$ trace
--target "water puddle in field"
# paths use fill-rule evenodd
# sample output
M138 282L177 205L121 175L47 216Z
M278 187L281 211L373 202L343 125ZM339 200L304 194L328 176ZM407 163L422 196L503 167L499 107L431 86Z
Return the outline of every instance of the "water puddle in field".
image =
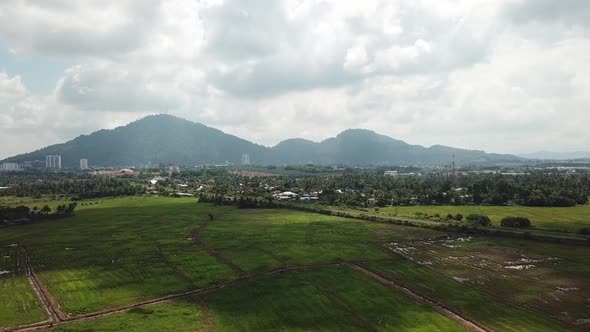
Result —
M506 262L504 263L510 265L525 264L542 263L548 261L554 261L558 259L556 258L550 258L544 259L542 258L538 259L524 258L519 259L521 260L511 261Z
M470 279L469 278L453 277L451 278L461 283L468 281L470 281Z
M16 247L19 245L17 244L10 244L9 247Z
M536 266L531 264L527 264L525 265L516 265L504 266L504 269L521 270L527 270Z
M8 274L12 273L12 271L4 270L0 270L0 275Z
M411 246L408 246L398 245L398 243L390 243L389 249L399 254L407 254L411 251L416 250L416 248Z
M461 242L467 242L471 241L472 237L470 237L464 238L460 237L456 239L456 241Z
M585 325L590 324L590 319L578 319L577 321L576 319L576 324L579 325Z
M567 292L572 291L579 290L579 288L575 287L557 287L557 291L558 290L562 292Z

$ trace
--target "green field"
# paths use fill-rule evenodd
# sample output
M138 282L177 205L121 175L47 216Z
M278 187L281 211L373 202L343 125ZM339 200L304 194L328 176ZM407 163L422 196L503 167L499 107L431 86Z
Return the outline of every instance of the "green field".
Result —
M450 278L444 278L430 269L412 262L400 263L378 263L370 264L369 268L381 274L394 279L406 286L419 291L454 309L468 317L495 331L511 331L520 330L543 331L554 331L565 328L564 325L552 319L537 315L521 308L481 292L474 288Z
M41 321L45 319L45 312L38 302L29 284L27 279L19 268L18 263L18 247L10 246L0 246L0 326L13 326Z
M412 287L425 288L444 303L448 301L453 307L462 308L452 302L466 300L451 293L439 292L458 288L457 282L466 285L459 292L465 292L470 288L482 294L488 294L482 298L470 297L469 306L476 305L490 295L505 305L510 304L520 308L528 308L537 312L541 312L546 316L568 322L573 325L590 320L590 248L542 243L520 240L459 237L448 239L421 241L414 241L411 245L400 243L386 243L382 245L418 264L422 268L416 268L416 264L397 264L393 267L386 264L372 265L381 271L392 273L395 277L412 283ZM531 313L508 316L504 315L502 324L521 325L524 321L532 318ZM494 314L486 318L480 316L477 320L495 322L498 316ZM486 314L483 310L476 309L468 314ZM439 282L446 282L445 289L437 288ZM537 313L535 319L529 320L530 324L541 320ZM510 330L505 327L491 325L497 330ZM490 302L486 309L497 311ZM426 284L420 286L420 279ZM540 324L550 326L548 322Z
M190 300L180 300L151 306L136 308L121 314L116 314L88 321L75 322L60 326L52 330L56 332L77 331L95 331L99 332L114 331L127 331L132 332L155 331L153 332L170 330L182 332L197 331L203 330L206 326L206 320L202 312L197 304Z
M535 330L542 325L548 330L574 329L588 319L589 306L590 254L588 248L495 238L476 238L459 243L457 239L439 239L450 234L428 229L364 221L289 210L244 210L198 203L193 199L145 197L128 197L79 202L75 217L0 228L1 270L14 271L0 276L0 326L14 326L47 319L44 310L35 297L17 259L17 248L27 248L33 268L65 316L74 317L193 290L224 285L202 296L206 306L190 297L89 320L60 325L60 330L157 330L187 316L178 329L196 330L214 325L217 330L348 330L445 331L457 328L454 322L349 268L332 266L344 262L356 262L400 281L409 288L439 299L448 306L500 331ZM502 263L523 258L544 260L531 269L521 271L503 270ZM265 275L258 274L288 266L296 270ZM515 306L519 309L509 313L502 309ZM470 279L459 285L453 278Z
M560 207L536 207L514 206L414 206L392 207L380 208L378 213L389 216L412 217L416 217L416 213L427 214L431 216L438 214L443 218L449 213L455 215L459 213L465 217L470 214L483 214L489 216L493 224L499 226L501 219L507 216L516 216L529 218L534 228L545 230L565 232L577 232L580 228L590 227L590 205L580 205L582 206L558 208Z
M429 308L412 301L367 278L363 275L347 267L317 269L301 272L292 272L265 277L248 284L243 284L206 295L205 299L219 331L276 331L280 330L299 331L353 331L357 330L378 331L464 331L461 327L449 319L434 312Z

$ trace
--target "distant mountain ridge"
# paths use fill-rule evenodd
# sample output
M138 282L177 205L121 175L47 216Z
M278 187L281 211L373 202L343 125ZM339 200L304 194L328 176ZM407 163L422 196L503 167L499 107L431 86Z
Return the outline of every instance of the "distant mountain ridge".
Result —
M585 159L590 158L590 151L561 152L543 151L537 151L539 152L527 153L523 153L518 156L529 159L554 160L564 160Z
M230 163L240 164L242 154L248 154L252 163L263 164L304 164L308 163L358 165L419 164L427 165L449 164L454 153L457 164L500 162L516 162L523 159L515 156L487 153L477 150L468 150L436 145L429 148L417 145L413 145L364 129L348 129L334 137L318 142L298 138L284 140L272 148L259 145L210 127L173 116L161 114L149 116L124 126L109 130L100 130L89 135L83 135L65 143L53 145L36 151L7 158L3 162L24 162L38 160L45 160L45 155L61 154L63 167L78 168L80 158L87 158L92 166L123 166L168 163L187 165Z

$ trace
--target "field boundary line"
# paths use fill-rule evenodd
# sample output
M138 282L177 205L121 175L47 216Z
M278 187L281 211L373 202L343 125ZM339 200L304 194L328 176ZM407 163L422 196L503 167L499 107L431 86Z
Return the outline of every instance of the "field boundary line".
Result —
M154 242L156 246L156 250L158 255L162 260L166 266L172 270L178 278L184 280L192 286L196 286L192 278L185 274L185 272L183 271L171 262L166 254L163 249L160 242L156 239Z
M22 253L23 261L25 269L25 273L34 291L38 297L41 303L45 310L49 315L51 321L58 322L64 319L66 316L59 308L59 304L57 301L50 293L33 269L30 261L30 257L26 248L22 246Z
M465 226L451 227L443 222L404 217L371 214L356 212L356 211L332 209L322 209L318 210L311 207L305 206L285 204L279 204L278 208L290 210L301 211L332 216L336 217L360 220L371 222L390 224L411 227L425 228L454 233L465 233L474 232L481 235L532 240L543 242L560 243L575 245L590 246L590 236L583 236L573 233L556 232L552 231L536 229L522 229L524 230L495 227L483 227Z
M384 285L389 287L410 298L429 307L440 314L445 316L462 326L473 332L492 332L492 330L475 321L464 317L450 308L440 303L401 285L394 281L368 269L357 264L352 263L348 265L355 270Z
M245 282L249 282L267 276L285 272L301 270L323 268L345 266L353 264L360 264L374 262L379 262L375 260L366 260L364 261L357 261L315 264L286 266L271 270L255 274L244 276L233 280L220 283L207 287L197 289L181 293L171 294L157 298L138 302L122 306L79 315L67 318L58 322L39 322L32 324L15 327L6 328L2 331L34 331L78 321L90 320L114 314L125 312L135 308L143 307L167 302L186 297L204 294L233 285ZM395 260L386 260L390 262Z
M373 331L378 331L370 322L365 319L361 317L351 308L349 306L348 302L336 295L331 293L324 287L318 283L314 281L310 277L306 277L302 279L304 279L315 288L323 295L334 305L345 312L346 312L351 316L353 323L359 327L364 330Z
M565 324L571 327L573 323L561 319L558 317L554 316L554 312L532 305L520 303L510 299L501 297L493 293L483 289L478 288L475 286L468 283L462 283L456 280L451 276L432 267L427 265L420 265L421 268L425 268L436 274L448 279L463 286L468 287L478 292L489 296L501 302L516 308L523 308L529 311L546 315L546 317L562 324ZM497 272L493 270L479 266L467 263L463 263L464 265L481 271ZM514 276L517 278L523 280L527 280L532 283L536 283L544 287L552 285L538 281L534 281L523 276ZM416 263L416 262L411 256L404 254L396 253L408 261ZM487 258L480 258L483 260L487 260L499 264L495 261ZM579 298L586 298L579 295L569 294ZM376 245L388 250L386 247L376 244Z
M198 295L193 295L195 296L192 296L198 303L201 311L205 319L205 323L206 325L203 331L208 332L212 332L217 331L216 325L212 315L211 314L208 309L207 304L203 297L202 297Z
M248 273L243 270L237 265L235 264L215 250L216 249L211 248L204 243L201 238L200 233L208 227L213 221L212 219L209 219L190 232L190 236L192 243L209 255L228 267L241 278L248 276Z
M220 283L207 287L197 289L181 293L171 294L164 296L127 305L79 315L72 317L67 317L61 321L53 322L39 322L32 324L22 326L5 328L4 331L34 331L78 321L90 320L105 316L128 311L135 308L159 304L182 298L206 293L244 282L252 281L262 277L289 271L328 267L343 266L347 262L341 262L337 263L331 263L311 265L303 265L283 267L276 269L252 275L247 275L233 280Z

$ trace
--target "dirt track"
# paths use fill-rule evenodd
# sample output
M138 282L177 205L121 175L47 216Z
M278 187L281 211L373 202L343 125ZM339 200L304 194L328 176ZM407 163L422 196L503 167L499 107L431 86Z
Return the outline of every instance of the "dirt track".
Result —
M229 286L236 284L255 280L261 277L294 270L301 270L326 267L342 266L347 263L335 263L331 264L303 265L285 267L257 274L249 275L230 281L186 292L169 295L124 306L107 309L91 313L79 315L74 317L67 317L59 321L49 321L43 322L11 328L6 328L0 331L34 331L41 330L60 325L70 322L87 320L127 311L131 309L141 307L158 304L182 298L206 293Z
M401 293L414 300L430 307L435 311L449 318L470 331L477 332L487 332L492 330L484 327L477 323L469 319L462 316L439 303L415 292L398 284L394 281L367 269L357 264L352 263L348 265L352 267L352 268L381 283Z
M45 331L52 327L71 322L89 320L113 314L120 313L136 308L158 304L186 297L196 298L205 315L207 324L206 331L215 331L215 325L213 320L206 309L206 305L200 295L235 284L252 281L261 277L289 271L341 266L346 265L391 288L407 296L412 299L429 306L434 310L453 320L471 331L491 331L432 300L425 297L359 265L376 261L361 261L306 265L299 265L287 266L257 274L249 274L214 250L205 245L200 239L200 234L213 220L209 220L190 232L194 244L233 270L240 277L236 279L207 287L181 293L173 294L120 307L112 308L73 317L66 316L59 308L59 304L53 297L42 282L33 271L27 250L23 248L21 259L23 260L26 274L33 289L50 318L44 321L12 328L0 328L0 331ZM354 317L357 324L361 327L368 330L374 330L370 323L350 312ZM333 303L338 306L344 306L345 311L350 311L337 297L329 296ZM160 245L156 242L159 253L167 264L166 257L162 251ZM179 269L173 269L176 274L182 274L183 279L187 277ZM318 287L321 292L326 291ZM378 260L382 261L392 261L390 260Z
M48 315L50 322L60 322L66 315L59 309L59 305L33 270L28 252L26 248L21 248L21 256L25 274L32 288Z
M211 256L215 258L221 263L229 267L235 273L240 277L246 277L248 274L235 264L221 255L220 253L206 245L201 239L200 233L214 221L210 219L203 223L197 228L193 229L190 234L193 243L202 250Z
M492 330L483 327L434 301L429 299L395 283L395 282L364 268L360 264L372 262L374 261L358 261L354 262L346 262L311 265L301 265L284 267L261 273L244 276L234 280L182 293L173 294L124 306L102 310L97 312L85 314L73 317L67 317L61 320L40 322L33 324L12 328L4 329L0 331L43 331L55 326L66 324L70 322L89 320L114 314L125 312L131 309L163 303L186 297L193 297L207 293L219 289L240 283L252 281L262 277L289 271L342 266L346 265L395 290L404 294L412 299L429 306L434 310L453 320L471 331L482 332L487 332ZM210 317L206 314L208 330L214 330L214 323ZM201 301L200 305L205 305Z

